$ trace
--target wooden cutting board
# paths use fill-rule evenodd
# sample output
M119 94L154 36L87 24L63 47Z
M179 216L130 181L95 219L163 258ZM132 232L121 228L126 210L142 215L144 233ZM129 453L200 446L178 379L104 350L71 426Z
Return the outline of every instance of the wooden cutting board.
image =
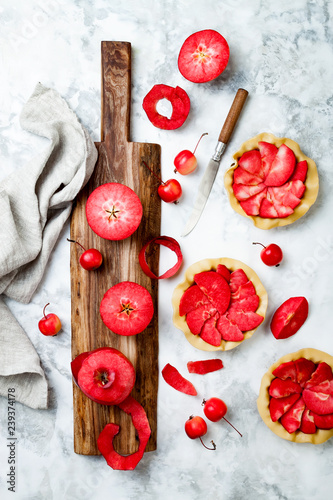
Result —
M159 176L161 147L155 144L129 142L131 91L131 44L126 42L102 42L102 101L101 142L96 143L99 155L94 172L88 184L78 196L71 217L71 238L78 241L86 248L96 248L104 255L104 263L100 269L92 272L86 271L78 264L81 252L79 245L71 244L71 292L72 360L81 353L105 346L117 348L129 358L136 370L136 384L131 394L143 405L148 417L152 432L146 451L156 450L158 370L158 282L147 277L142 271L138 261L138 254L144 244L152 238L160 235L160 200L158 196L156 180L142 163L144 159ZM116 242L102 239L91 230L86 220L85 207L88 196L96 187L108 182L118 182L127 185L137 193L143 205L143 218L138 229L130 238ZM76 453L87 455L100 454L96 444L99 434L107 423L114 422L122 427L114 441L115 449L122 454L130 454L138 449L138 441L130 417L116 407L97 404L88 398L73 383L74 437L74 449ZM102 322L99 312L99 306L105 292L112 286L121 281L133 281L145 286L152 295L155 311L153 320L143 333L128 337L113 334ZM158 274L159 248L152 248L148 257L149 266Z

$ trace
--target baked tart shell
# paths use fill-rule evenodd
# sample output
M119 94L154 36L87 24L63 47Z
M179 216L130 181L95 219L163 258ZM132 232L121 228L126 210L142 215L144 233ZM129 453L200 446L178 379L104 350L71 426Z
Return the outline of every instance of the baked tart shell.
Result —
M269 133L262 133L243 143L240 148L233 156L234 162L225 174L224 182L229 198L230 203L233 209L241 215L251 219L256 227L263 229L268 229L288 225L294 222L304 215L315 202L318 194L319 186L319 179L316 165L314 161L308 157L302 152L298 143L288 138L278 138ZM235 196L232 188L234 171L238 166L238 160L245 152L257 149L259 141L264 141L273 144L279 148L283 143L294 152L297 163L306 159L308 166L307 176L304 183L306 188L300 204L294 210L292 214L284 218L265 218L258 216L249 216L242 208L239 202Z
M300 431L289 434L279 422L272 422L269 409L269 404L270 398L268 390L272 381L275 377L272 372L281 364L290 361L295 361L295 360L303 357L312 361L316 364L322 362L326 362L333 370L333 357L325 352L311 348L305 348L296 352L287 354L281 358L271 366L262 379L257 402L258 411L265 424L278 436L286 440L302 443L322 444L333 436L333 428L328 430L319 429L313 434L306 434Z
M222 340L221 344L216 347L204 341L197 335L192 334L187 324L185 316L179 316L179 306L182 295L190 286L194 284L194 275L204 271L216 271L218 265L223 263L231 272L241 268L252 282L259 297L259 307L255 312L265 318L268 302L268 295L257 274L248 266L242 262L231 258L218 258L214 259L205 259L193 264L186 270L185 274L184 281L175 288L172 298L173 314L173 322L176 327L182 330L188 342L198 349L205 351L224 351L233 349L252 336L257 328L244 332L244 340L236 342Z

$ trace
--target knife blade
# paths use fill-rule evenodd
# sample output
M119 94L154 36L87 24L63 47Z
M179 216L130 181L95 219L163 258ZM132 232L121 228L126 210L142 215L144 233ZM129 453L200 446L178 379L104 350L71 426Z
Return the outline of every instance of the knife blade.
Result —
M186 236L194 229L204 209L217 174L222 156L236 124L249 92L244 89L238 89L226 119L222 127L214 153L207 166L200 183L197 196L190 216L181 236Z

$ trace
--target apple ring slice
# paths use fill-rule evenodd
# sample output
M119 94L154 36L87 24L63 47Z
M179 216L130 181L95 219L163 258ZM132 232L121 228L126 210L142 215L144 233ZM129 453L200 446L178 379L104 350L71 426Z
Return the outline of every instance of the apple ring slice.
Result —
M268 298L267 293L256 273L248 266L242 262L231 258L218 258L214 259L205 259L193 264L186 270L184 281L175 288L172 298L173 312L173 322L176 327L182 330L187 340L195 347L204 351L223 351L232 349L236 347L246 339L250 338L255 331L258 325L250 330L246 330L242 325L237 329L241 331L240 336L241 340L235 341L223 339L215 345L213 345L203 340L199 334L194 334L190 329L183 309L181 316L179 309L182 297L187 290L194 285L195 281L194 277L200 273L216 271L221 275L225 274L226 284L228 280L228 274L238 270L237 279L231 280L230 285L231 297L230 304L235 303L227 312L232 310L232 324L237 323L241 317L241 313L240 309L244 308L245 302L248 303L246 296L250 293L258 296L257 303L251 311L247 313L252 324L256 322L256 318L260 316L263 318L260 323L264 320L268 302ZM191 296L191 301L196 300L198 308L188 312L192 315L200 314L201 310L207 320L205 324L207 328L211 326L210 324L213 320L214 315L218 315L217 307L214 311L214 305L208 300L209 290L200 303L197 293ZM249 282L245 286L245 278L243 282L238 278L243 274ZM249 283L254 291L249 291ZM225 318L224 314L221 317Z
M240 148L233 156L234 162L225 174L224 182L232 208L238 213L251 219L256 227L263 229L268 229L291 224L304 215L315 202L318 194L319 186L319 179L315 162L304 154L297 143L287 138L278 138L269 133L262 133L243 143ZM264 150L261 148L264 142Z
M330 382L333 376L333 357L325 352L311 348L305 348L296 352L285 355L270 367L262 379L257 402L258 411L265 424L278 436L286 440L302 443L322 444L333 436L333 424L332 415L322 414L318 415L311 409L306 393L322 397L323 393L319 392L317 383L322 383L325 392L329 392ZM295 394L296 390L290 390L285 398L286 393L281 393L276 399L276 394L279 390L279 384L274 385L274 395L271 386L273 380L284 383L284 388L289 384L290 388L293 384L300 385L302 394ZM292 433L293 427L297 427L297 419L301 419L301 423L304 433L299 427ZM328 394L324 394L324 402L333 397ZM278 414L274 415L285 402L286 406ZM325 424L331 422L332 428ZM321 405L324 403L317 398ZM276 421L272 420L275 415Z

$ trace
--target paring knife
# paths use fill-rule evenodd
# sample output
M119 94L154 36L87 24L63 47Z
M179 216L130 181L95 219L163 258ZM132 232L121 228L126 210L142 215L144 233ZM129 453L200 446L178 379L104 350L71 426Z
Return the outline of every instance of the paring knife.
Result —
M220 133L214 154L210 160L200 183L197 197L194 204L190 217L185 227L181 236L185 236L191 232L197 223L202 213L207 201L217 173L221 159L238 119L249 92L243 89L238 89L235 97Z

